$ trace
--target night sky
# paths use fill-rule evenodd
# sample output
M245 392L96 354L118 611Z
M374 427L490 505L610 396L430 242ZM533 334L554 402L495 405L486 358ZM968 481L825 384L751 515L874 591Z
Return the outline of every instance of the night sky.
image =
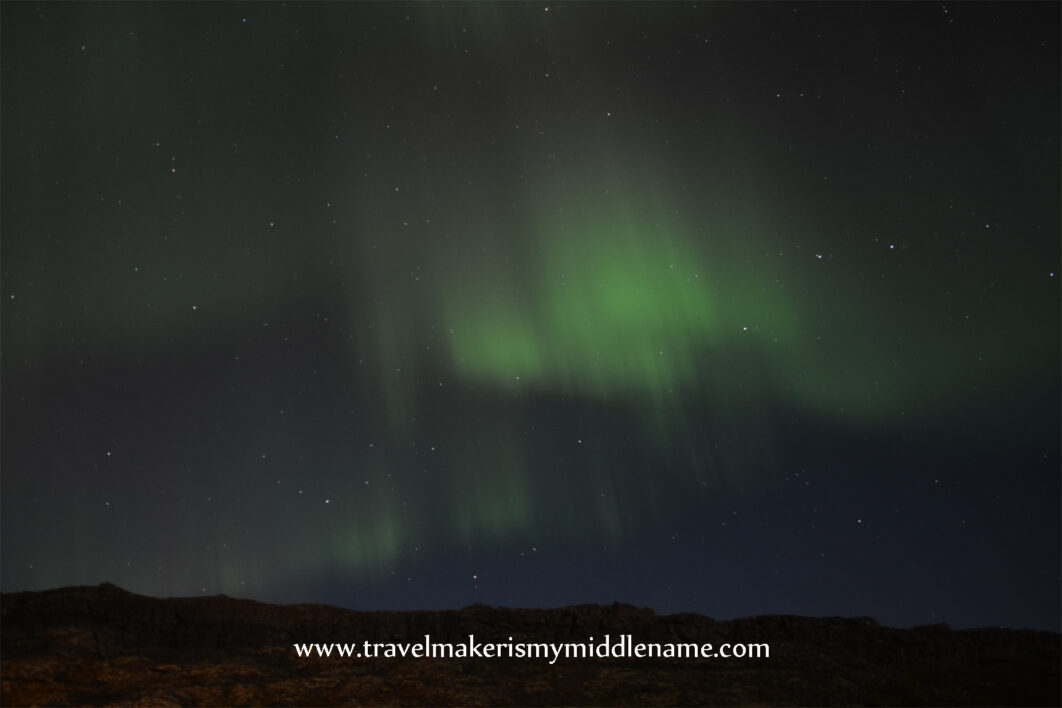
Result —
M537 607L612 601L727 618L751 614L870 615L887 624L1060 628L1060 5L1044 4L430 4L2 3L2 588L4 592L106 582L159 597L222 593L273 602L323 602L361 609L430 609L482 604Z

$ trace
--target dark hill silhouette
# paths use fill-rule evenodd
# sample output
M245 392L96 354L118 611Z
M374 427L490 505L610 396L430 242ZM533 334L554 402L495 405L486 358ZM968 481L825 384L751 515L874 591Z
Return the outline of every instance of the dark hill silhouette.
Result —
M758 616L719 622L697 614L657 615L650 610L623 605L585 605L544 610L473 607L450 611L362 612L311 604L281 606L225 597L156 599L106 585L2 595L1 677L3 705L122 704L165 705L475 705L852 705L1060 705L1060 635L1053 632L999 629L950 630L945 624L904 629L884 627L871 618L814 618L794 616ZM472 633L477 641L574 642L631 634L636 642L770 643L770 659L560 659L554 666L541 659L298 659L292 643L361 642L417 642L427 633L436 641L462 642Z

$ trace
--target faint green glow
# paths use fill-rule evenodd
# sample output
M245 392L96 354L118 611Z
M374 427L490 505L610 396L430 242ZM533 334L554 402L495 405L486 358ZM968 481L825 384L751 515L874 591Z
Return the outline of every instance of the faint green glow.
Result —
M521 257L522 278L500 288L491 276L479 281L466 279L438 293L451 334L447 341L454 369L467 380L508 389L527 387L599 397L634 396L653 403L680 393L741 383L719 373L720 366L732 370L725 357L741 355L736 349L767 336L791 344L789 303L761 285L767 276L762 272L740 284L733 264L711 245L734 240L734 233L703 234L699 244L692 229L682 224L625 215L617 200L582 202L571 199L546 210ZM482 263L480 270L493 271L491 263Z
M381 507L366 515L352 514L344 521L344 529L328 558L341 558L350 567L357 568L362 571L371 571L380 578L384 575L389 565L395 561L401 550L401 529L397 522L399 515L391 509Z

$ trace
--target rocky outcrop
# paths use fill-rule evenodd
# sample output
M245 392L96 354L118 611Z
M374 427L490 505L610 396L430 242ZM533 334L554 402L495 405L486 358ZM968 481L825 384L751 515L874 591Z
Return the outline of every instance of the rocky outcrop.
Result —
M676 705L799 704L1060 705L1060 636L1053 632L996 629L952 630L942 624L901 630L884 626L869 618L752 617L720 622L696 614L662 615L625 605L586 605L544 610L473 607L440 612L360 612L319 605L278 606L225 597L162 599L134 595L112 585L2 595L2 704L288 705L385 704L422 705ZM489 659L298 659L292 643L415 642L428 633L435 641L503 641L562 643L630 634L636 642L769 643L770 659L562 659L553 665L543 660Z

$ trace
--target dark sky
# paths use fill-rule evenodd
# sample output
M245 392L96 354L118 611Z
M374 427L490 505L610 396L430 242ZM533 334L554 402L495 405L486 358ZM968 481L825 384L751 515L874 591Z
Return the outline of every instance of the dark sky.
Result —
M1058 3L896 4L428 4L2 3L2 587L5 592L110 581L136 592L162 596L222 593L276 602L319 601L365 609L622 602L726 618L748 614L870 615L887 624L1059 628L1060 570L1060 9Z

